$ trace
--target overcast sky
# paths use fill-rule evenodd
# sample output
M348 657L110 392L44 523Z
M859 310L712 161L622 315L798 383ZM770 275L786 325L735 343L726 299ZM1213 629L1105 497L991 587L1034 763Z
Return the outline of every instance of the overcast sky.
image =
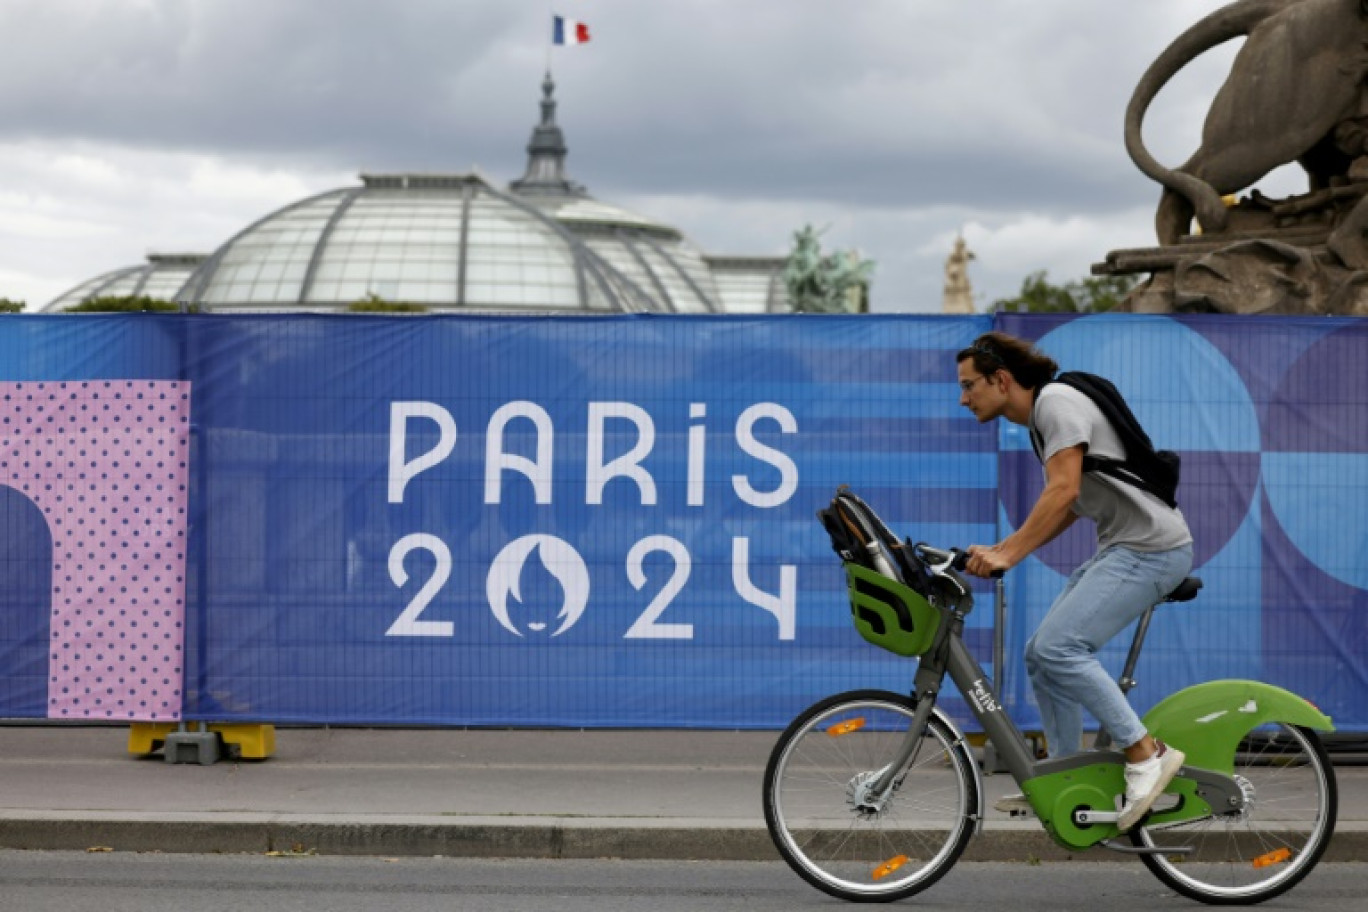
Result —
M162 252L209 252L255 220L307 195L356 184L360 172L467 172L474 168L501 186L522 175L548 57L552 11L589 24L591 42L549 52L571 175L599 199L675 225L708 254L784 254L805 223L823 229L826 249L856 249L876 263L872 307L881 312L939 311L945 258L960 231L977 257L970 271L980 310L1015 292L1028 273L1045 268L1055 282L1080 278L1112 248L1149 245L1158 188L1131 165L1122 145L1122 113L1140 73L1171 39L1222 0L547 0L0 0L0 295L27 301L30 313L82 280ZM1169 85L1146 122L1147 144L1165 164L1179 165L1197 146L1202 118L1236 48L1210 53Z

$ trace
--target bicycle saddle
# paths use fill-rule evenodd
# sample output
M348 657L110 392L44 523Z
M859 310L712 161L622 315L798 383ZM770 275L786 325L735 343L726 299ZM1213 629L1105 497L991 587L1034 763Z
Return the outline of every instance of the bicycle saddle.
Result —
M1183 602L1192 600L1203 586L1202 579L1195 577L1187 577L1171 592L1162 600L1166 602Z

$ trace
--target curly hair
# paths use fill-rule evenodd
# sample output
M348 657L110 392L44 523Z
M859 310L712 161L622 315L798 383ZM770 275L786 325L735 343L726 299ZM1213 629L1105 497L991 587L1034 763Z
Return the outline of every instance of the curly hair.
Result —
M1053 379L1058 370L1058 364L1029 341L998 331L991 331L978 337L971 346L960 351L956 357L956 363L972 358L975 369L986 376L1005 368L1021 387L1028 389L1037 389Z

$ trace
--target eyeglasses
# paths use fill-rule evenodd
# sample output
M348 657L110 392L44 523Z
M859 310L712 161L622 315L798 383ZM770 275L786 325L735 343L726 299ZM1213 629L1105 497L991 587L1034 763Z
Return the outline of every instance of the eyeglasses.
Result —
M988 379L988 375L981 375L969 380L963 380L958 382L959 387L963 393L969 393L979 381Z

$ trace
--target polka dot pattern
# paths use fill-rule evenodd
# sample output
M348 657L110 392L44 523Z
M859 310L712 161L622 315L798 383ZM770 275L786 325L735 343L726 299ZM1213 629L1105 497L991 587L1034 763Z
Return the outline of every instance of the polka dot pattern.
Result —
M6 484L28 496L45 516L53 541L48 704L48 717L153 721L179 720L182 709L183 686L190 384L184 381L0 382L0 447Z

